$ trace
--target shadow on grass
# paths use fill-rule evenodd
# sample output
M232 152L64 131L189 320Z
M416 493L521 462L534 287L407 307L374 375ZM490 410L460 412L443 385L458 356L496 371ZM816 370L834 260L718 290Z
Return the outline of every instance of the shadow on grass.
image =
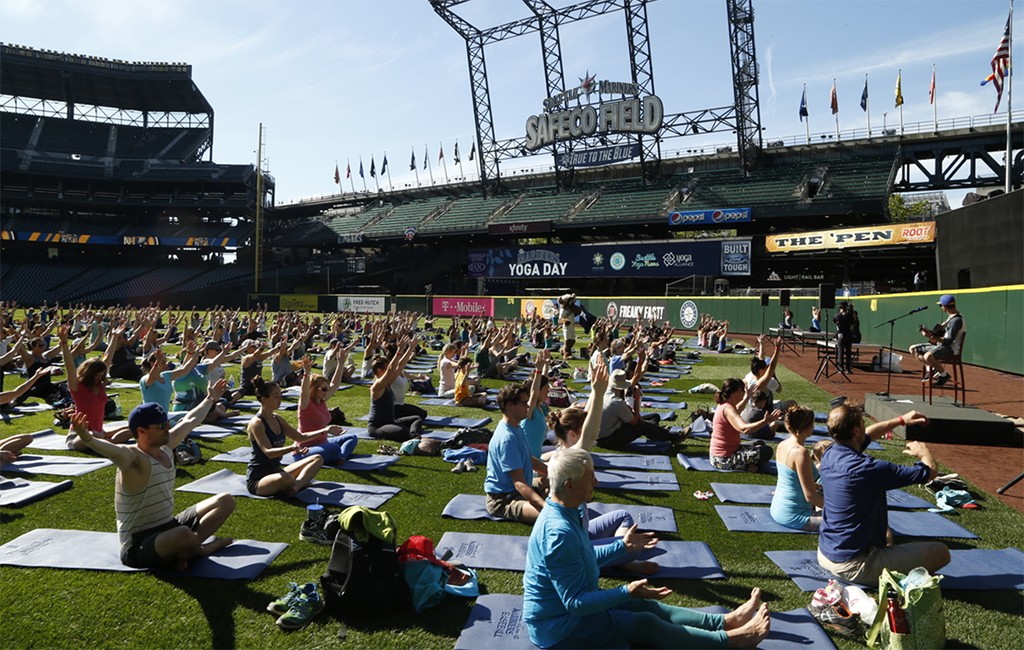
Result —
M987 610L996 611L1019 617L1024 609L1024 597L1019 592L1012 590L952 590L942 589L942 597L948 601L955 601L972 604L983 608ZM948 647L961 647L955 645L951 645Z

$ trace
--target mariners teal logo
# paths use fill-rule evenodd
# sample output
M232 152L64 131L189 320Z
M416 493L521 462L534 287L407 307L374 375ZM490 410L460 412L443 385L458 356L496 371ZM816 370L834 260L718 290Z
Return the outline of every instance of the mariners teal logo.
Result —
M609 264L612 269L616 271L622 270L624 268L626 261L625 256L619 252L615 252L610 256L609 260Z
M699 316L699 311L696 305L693 301L687 300L682 303L679 312L679 319L683 329L694 329L697 324Z

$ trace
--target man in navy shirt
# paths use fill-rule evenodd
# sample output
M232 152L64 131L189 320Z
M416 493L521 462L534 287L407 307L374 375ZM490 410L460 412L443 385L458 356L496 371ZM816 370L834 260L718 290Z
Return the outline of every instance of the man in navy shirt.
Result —
M908 441L903 453L919 459L913 466L903 466L872 458L863 452L871 441L899 426L926 425L928 421L921 413L911 411L897 418L865 427L862 412L857 406L843 405L830 411L827 428L836 443L825 452L819 467L824 496L823 519L819 535L818 561L822 567L843 579L867 585L876 584L883 568L904 573L920 566L933 573L950 562L949 549L940 542L920 542L887 546L886 537L888 527L886 491L910 485L928 482L936 476L936 463L927 446L921 441Z

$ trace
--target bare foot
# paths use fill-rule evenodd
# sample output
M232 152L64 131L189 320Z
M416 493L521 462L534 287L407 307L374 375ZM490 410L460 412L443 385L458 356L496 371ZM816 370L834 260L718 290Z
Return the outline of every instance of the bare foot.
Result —
M621 564L619 568L623 571L630 573L648 576L653 576L660 570L660 566L656 562L635 560Z
M750 599L725 616L725 629L729 630L741 627L751 620L761 606L761 591L758 587L751 590Z
M205 555L210 555L228 546L234 542L233 538L224 538L214 537L212 540L202 545L202 553Z
M727 631L730 648L755 648L767 637L770 631L770 618L767 606L762 604L751 619L747 623L736 629Z

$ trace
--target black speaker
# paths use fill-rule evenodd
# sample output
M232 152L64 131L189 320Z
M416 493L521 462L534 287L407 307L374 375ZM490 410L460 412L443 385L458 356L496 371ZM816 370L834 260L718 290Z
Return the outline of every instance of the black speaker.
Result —
M790 306L791 292L790 290L781 290L779 297L780 302L780 306L786 307Z
M823 283L819 285L819 307L823 309L834 309L836 305L835 298L835 285L830 283Z
M769 294L765 292L760 294L760 303L762 307L767 307L769 304Z

